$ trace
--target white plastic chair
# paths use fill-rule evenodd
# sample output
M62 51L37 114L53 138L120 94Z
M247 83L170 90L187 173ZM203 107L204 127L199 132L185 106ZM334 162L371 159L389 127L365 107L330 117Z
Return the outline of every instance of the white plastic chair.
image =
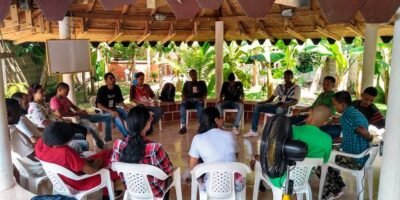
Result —
M110 177L110 172L106 169L101 169L95 173L91 174L77 175L71 171L63 167L56 164L50 163L44 161L40 161L43 167L53 186L53 194L60 194L74 197L79 200L85 200L88 195L97 191L101 191L104 187L108 187L107 188L110 200L115 200L113 184ZM101 179L100 184L88 190L84 191L78 191L72 188L64 183L59 175L62 175L70 179L78 181L95 176L100 175Z
M191 192L191 200L197 200L197 193L198 183L197 179L201 176L206 173L208 174L208 186L207 191L203 191L199 188L200 194L200 199L203 200L211 199L226 200L235 200L239 199L246 200L246 189L245 185L241 192L235 192L234 173L239 173L241 176L246 177L246 174L251 172L250 168L246 165L242 163L236 162L223 162L219 163L203 163L196 166L191 170L192 177Z
M38 186L44 181L48 180L48 178L45 174L39 175L29 170L29 168L25 167L25 163L26 165L40 165L39 163L26 159L22 160L21 156L15 152L11 151L12 161L15 167L18 171L19 173L19 182L24 188L28 188L29 191L33 193L37 194ZM25 184L28 183L28 185ZM37 167L40 168L39 166Z
M357 190L358 200L364 200L364 191L363 187L364 185L363 181L365 176L367 177L368 183L369 199L372 200L373 198L373 163L379 150L379 146L372 146L363 152L357 155L333 150L331 153L329 162L321 167L321 178L320 182L319 195L318 199L321 200L322 196L322 192L324 187L326 175L329 167L340 170L342 172L346 172L356 177L357 186ZM337 155L353 158L362 158L365 156L370 155L366 162L363 168L359 170L345 168L336 164L335 161Z
M230 112L237 113L238 113L238 109L223 109L223 118L224 122L226 118L226 113ZM242 129L244 129L244 113L243 113L241 118L241 122L240 127Z
M307 158L301 162L297 162L295 167L290 173L290 179L294 181L294 186L293 190L297 197L297 200L303 200L303 194L305 194L307 200L312 200L312 193L311 188L309 184L309 179L311 172L314 167L322 165L324 159L320 158ZM263 174L260 162L258 160L255 165L255 181L253 191L253 200L258 200L258 193L260 181L265 181L272 190L273 194L273 200L281 200L284 192L284 187L280 188L274 186L270 181L268 176Z
M169 177L159 168L151 165L143 164L135 164L118 162L114 162L111 166L112 169L120 174L121 172L127 188L124 195L124 200L132 199L149 200L157 199L161 200L164 198L155 198L152 192L150 185L148 181L147 176L151 176L160 180L165 180ZM173 187L175 187L176 195L176 200L182 200L181 180L180 175L180 168L176 168L174 172L172 182L165 191L169 190Z

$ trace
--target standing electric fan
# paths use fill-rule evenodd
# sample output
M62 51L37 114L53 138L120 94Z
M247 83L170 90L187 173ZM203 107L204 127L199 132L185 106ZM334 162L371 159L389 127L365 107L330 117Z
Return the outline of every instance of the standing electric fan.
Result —
M274 178L280 177L287 173L287 176L285 186L285 192L282 200L289 200L293 192L293 181L289 179L290 173L290 166L295 165L295 161L303 161L307 154L307 146L304 142L292 140L293 135L292 126L290 122L289 118L282 114L278 114L273 116L268 122L263 131L261 140L260 157L260 161L263 173L268 175L269 177Z

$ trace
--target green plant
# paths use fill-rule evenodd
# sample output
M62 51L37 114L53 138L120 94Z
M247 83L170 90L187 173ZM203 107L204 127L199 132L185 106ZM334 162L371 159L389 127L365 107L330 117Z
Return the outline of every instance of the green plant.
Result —
M29 86L25 83L8 83L6 86L6 90L5 95L7 98L11 97L14 93L19 92L26 93L27 95L27 91Z
M296 66L296 68L299 72L303 73L307 73L313 71L313 68L316 67L320 66L321 62L321 56L317 52L303 51L299 53L298 61L299 59L299 65Z
M158 73L154 72L151 72L150 77L154 80L152 81L156 82L158 77Z

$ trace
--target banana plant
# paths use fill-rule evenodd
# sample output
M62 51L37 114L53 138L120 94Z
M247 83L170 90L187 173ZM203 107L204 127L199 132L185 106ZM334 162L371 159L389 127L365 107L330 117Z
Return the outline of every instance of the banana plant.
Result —
M392 42L390 43L378 43L377 46L377 50L375 64L375 74L377 77L377 87L380 92L381 90L383 94L383 98L377 98L377 102L383 103L387 103L387 98L389 85L390 77L390 64L392 52L392 47L393 43ZM381 83L383 83L382 87Z

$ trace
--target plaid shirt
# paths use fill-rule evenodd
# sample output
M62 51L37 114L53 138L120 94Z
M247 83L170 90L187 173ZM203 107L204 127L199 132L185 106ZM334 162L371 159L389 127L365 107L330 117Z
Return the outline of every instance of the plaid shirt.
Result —
M140 162L140 164L146 164L155 166L161 169L167 174L173 171L173 166L168 156L161 146L161 144L145 139L145 151L144 156ZM160 199L164 195L165 191L163 191L167 188L166 181L157 179L148 175L148 180L154 196ZM111 162L119 162L121 156L124 149L127 145L130 137L126 137L124 140L119 139L114 142L113 149L113 154L111 158Z
M359 154L366 150L369 146L369 142L364 138L360 135L355 132L356 128L360 126L364 127L364 128L368 129L368 122L364 115L352 106L348 106L343 113L340 119L340 124L341 124L343 136L341 148L342 148L344 152L355 154ZM366 159L362 159L358 162L362 162Z

